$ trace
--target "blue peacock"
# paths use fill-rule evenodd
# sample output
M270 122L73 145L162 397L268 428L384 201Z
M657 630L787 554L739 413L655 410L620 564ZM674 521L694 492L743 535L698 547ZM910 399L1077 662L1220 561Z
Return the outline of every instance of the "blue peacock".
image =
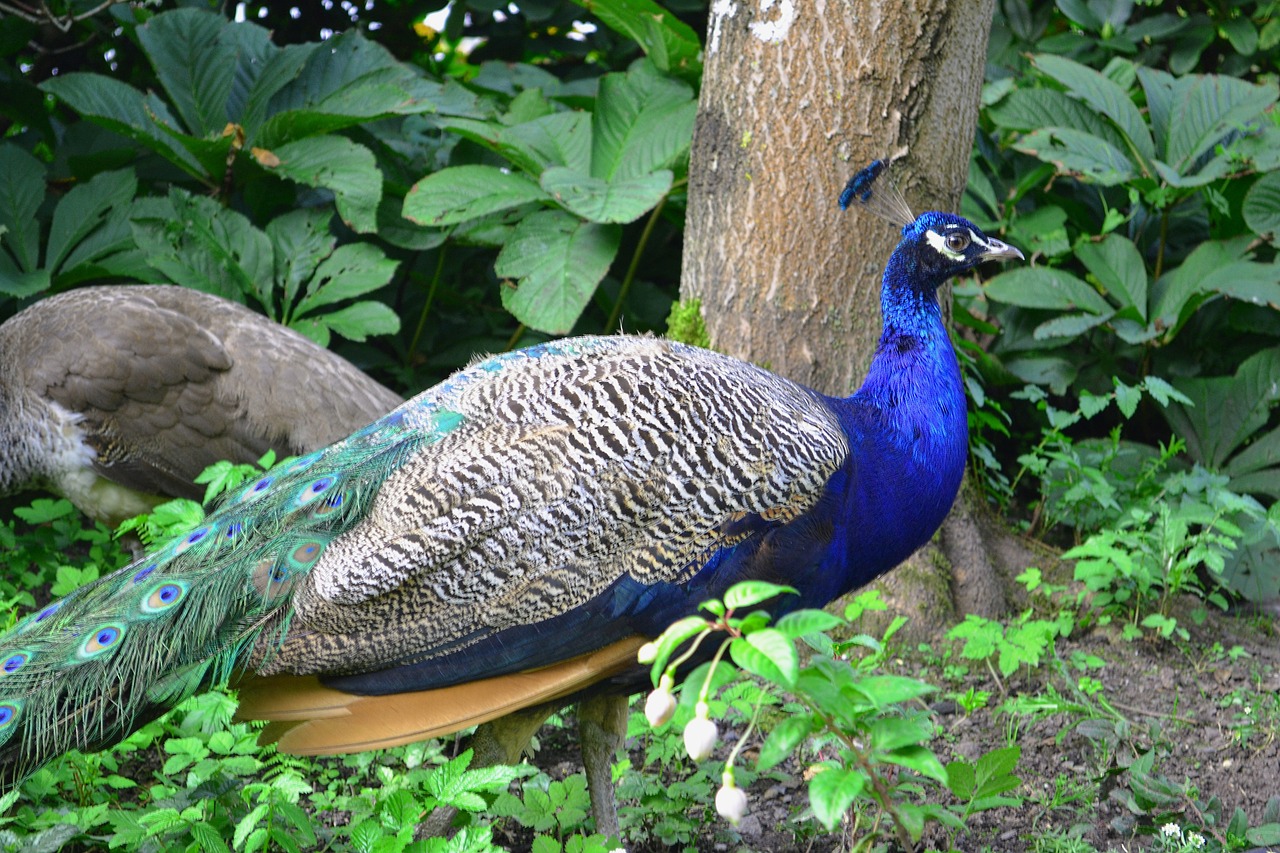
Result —
M954 214L930 212L915 218L882 178L878 160L848 182L840 207L856 202L897 222L903 233L882 278L883 332L864 386L849 398L832 398L725 355L653 337L615 336L561 340L480 360L344 440L278 468L232 495L200 527L151 555L23 618L0 642L0 787L7 789L67 749L102 749L207 685L229 681L241 687L241 716L272 721L263 734L286 751L317 754L362 750L437 736L580 691L606 679L614 690L639 688L638 645L741 579L764 579L797 588L777 609L820 606L886 572L927 541L945 517L960 485L967 448L966 407L960 375L935 292L947 279L984 262L1023 256Z

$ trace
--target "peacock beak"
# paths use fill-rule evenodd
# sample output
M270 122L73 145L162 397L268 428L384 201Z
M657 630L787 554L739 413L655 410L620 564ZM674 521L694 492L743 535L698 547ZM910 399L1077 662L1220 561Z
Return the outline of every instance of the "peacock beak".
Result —
M1023 253L1016 248L994 238L988 238L986 242L987 249L978 256L982 260L1025 260Z

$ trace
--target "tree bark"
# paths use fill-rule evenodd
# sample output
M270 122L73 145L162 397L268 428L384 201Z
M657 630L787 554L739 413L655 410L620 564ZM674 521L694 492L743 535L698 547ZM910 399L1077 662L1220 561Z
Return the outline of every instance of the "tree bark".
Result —
M810 0L712 0L699 117L692 150L681 296L700 299L712 346L827 393L849 395L860 383L880 333L879 294L883 268L899 237L893 227L859 210L841 215L836 202L845 181L872 158L901 158L894 176L916 213L929 209L956 210L966 182L975 129L994 0L910 0L904 3ZM917 623L917 635L928 636L957 610L994 613L1004 601L971 501L961 500L944 530L943 552L925 550L887 580L889 597Z

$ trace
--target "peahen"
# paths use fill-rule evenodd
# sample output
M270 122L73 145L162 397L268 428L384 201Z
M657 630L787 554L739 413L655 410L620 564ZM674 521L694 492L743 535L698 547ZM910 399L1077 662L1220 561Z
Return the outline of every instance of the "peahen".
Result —
M229 497L204 526L148 557L26 617L0 643L0 778L5 789L69 748L101 749L208 683L230 680L241 687L241 717L272 721L263 734L286 751L316 754L363 750L424 739L577 693L602 680L614 691L638 688L637 646L737 581L752 577L788 584L801 591L774 609L822 605L893 567L930 537L954 501L966 457L966 406L960 375L934 291L947 279L986 260L1023 257L958 216L932 212L913 219L898 196L881 191L879 160L853 178L841 199L889 211L904 229L883 277L883 334L864 386L848 399L831 398L722 354L650 337L588 337L558 341L481 360L343 441L278 469Z
M203 490L192 481L206 467L224 458L241 463L257 459L271 447L287 455L321 448L393 409L403 400L340 357L287 328L228 300L183 287L156 285L86 287L41 300L0 324L0 495L40 486L63 495L88 515L113 525L170 497L199 498Z

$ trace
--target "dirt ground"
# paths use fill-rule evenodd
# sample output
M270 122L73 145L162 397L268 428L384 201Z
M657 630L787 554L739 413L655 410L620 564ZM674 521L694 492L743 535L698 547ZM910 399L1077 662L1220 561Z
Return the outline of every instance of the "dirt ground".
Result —
M1099 681L1110 711L1094 701L1092 711L1035 715L1000 713L1004 701L1013 697L1069 696L1070 690L1044 668L1000 686L982 664L972 665L963 679L943 678L936 666L922 675L949 696L971 689L991 692L988 706L967 715L953 698L938 698L932 706L939 733L931 747L944 763L959 758L972 761L988 751L1016 744L1023 750L1015 771L1023 784L1006 795L1021 798L1024 804L971 815L967 831L951 840L937 829L926 833L919 850L1031 852L1038 838L1047 851L1135 851L1150 848L1154 831L1167 822L1203 829L1212 798L1220 802L1219 834L1237 807L1245 812L1250 828L1262 825L1268 800L1280 794L1280 643L1267 616L1216 615L1192 629L1191 641L1123 640L1113 628L1097 629L1058 641L1058 654L1065 662L1077 651L1103 660L1103 666L1088 673ZM734 832L711 812L700 816L706 833L697 840L696 851L833 852L851 848L849 833L813 833L814 821L798 832L795 818L807 804L801 766L791 766L782 781L762 777L749 789L751 811ZM580 770L569 727L557 734L544 729L543 749L533 761L554 775ZM1137 780L1128 768L1140 754L1155 750L1154 772ZM1044 836L1071 831L1090 846L1047 847ZM894 663L902 674L916 675L925 664L909 651ZM631 839L625 848L632 853L670 849L656 842ZM634 767L644 763L638 742L628 743ZM504 839L519 850L519 837Z

